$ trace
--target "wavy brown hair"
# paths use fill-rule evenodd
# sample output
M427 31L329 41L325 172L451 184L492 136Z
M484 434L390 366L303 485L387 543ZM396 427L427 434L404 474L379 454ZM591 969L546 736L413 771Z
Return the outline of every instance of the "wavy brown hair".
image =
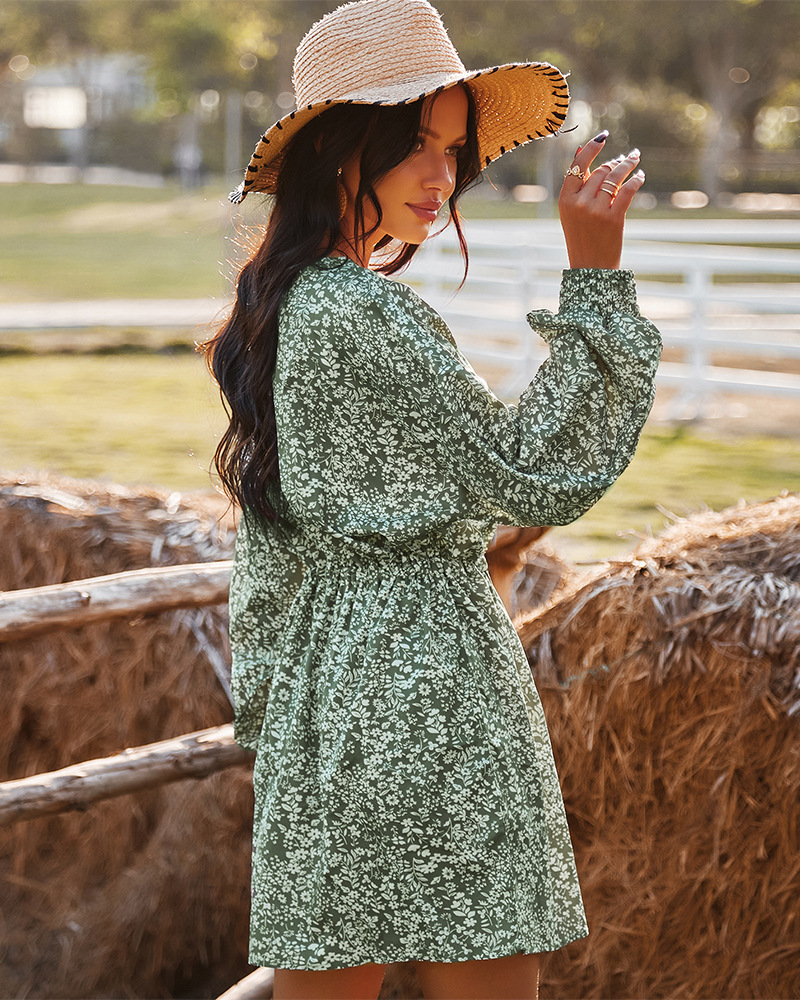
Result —
M374 188L385 175L411 155L432 103L421 100L397 106L336 105L304 126L286 147L264 240L239 273L234 304L230 317L215 336L199 347L218 386L230 422L217 447L213 461L225 494L243 509L247 507L270 520L278 519L280 499L276 423L273 396L273 379L278 343L278 314L281 303L302 269L332 252L340 238L338 170L360 148L360 185L356 196L355 217L356 240L377 230L383 214ZM467 143L458 153L455 189L449 201L449 221L456 229L467 274L468 254L456 200L480 175L475 104L468 87L464 87L468 100ZM376 269L385 274L395 273L409 263L418 249L416 244L401 243ZM371 205L378 218L374 228L366 232L364 203ZM375 249L386 247L392 239L385 235Z

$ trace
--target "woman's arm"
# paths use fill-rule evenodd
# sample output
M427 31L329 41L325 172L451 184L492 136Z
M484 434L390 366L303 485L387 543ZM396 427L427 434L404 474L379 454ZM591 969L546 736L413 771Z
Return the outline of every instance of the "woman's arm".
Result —
M231 685L234 708L234 733L236 741L247 749L256 749L265 713L271 681L275 648L279 642L289 608L302 580L303 566L286 542L279 529L263 522L251 511L245 510L239 519L229 597L229 629L232 657Z

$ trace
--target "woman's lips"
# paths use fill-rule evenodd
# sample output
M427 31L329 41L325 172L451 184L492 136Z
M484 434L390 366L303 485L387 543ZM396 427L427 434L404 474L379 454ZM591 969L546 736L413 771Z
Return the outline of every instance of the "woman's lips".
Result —
M407 203L409 208L420 218L429 222L435 222L441 205L433 202L428 203L416 203L418 204Z

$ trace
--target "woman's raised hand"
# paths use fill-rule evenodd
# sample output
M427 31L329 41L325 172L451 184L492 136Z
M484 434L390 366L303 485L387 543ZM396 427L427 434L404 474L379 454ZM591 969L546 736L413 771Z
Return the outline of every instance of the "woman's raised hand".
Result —
M608 134L604 132L579 148L564 179L558 203L562 228L564 232L571 268L618 268L620 262L625 215L635 194L645 181L643 170L637 169L640 152L634 148L627 156L618 157L591 170L591 164L602 149Z

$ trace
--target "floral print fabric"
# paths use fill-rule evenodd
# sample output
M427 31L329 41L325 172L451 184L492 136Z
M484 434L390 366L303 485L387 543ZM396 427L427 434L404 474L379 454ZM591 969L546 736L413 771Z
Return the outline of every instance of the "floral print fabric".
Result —
M415 959L447 962L553 950L587 933L572 849L545 720L522 646L489 578L483 553L497 523L563 524L592 506L629 463L651 404L661 338L639 314L630 271L565 271L559 313L531 312L529 323L550 343L550 357L514 406L499 401L465 361L443 321L413 291L342 258L327 258L303 270L283 304L274 384L284 522L278 529L243 511L229 596L236 739L256 752L250 962L261 966L318 969Z

